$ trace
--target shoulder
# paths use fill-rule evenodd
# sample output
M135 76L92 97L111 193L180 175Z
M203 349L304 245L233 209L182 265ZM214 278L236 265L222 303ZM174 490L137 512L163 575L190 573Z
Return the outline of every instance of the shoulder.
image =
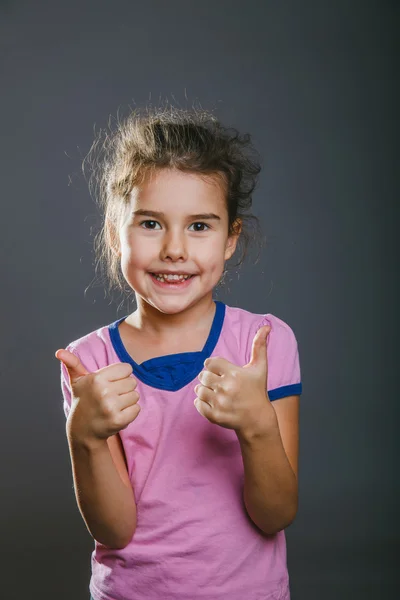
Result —
M258 330L265 325L271 326L271 330L267 338L268 384L268 390L271 400L288 395L302 394L301 373L297 339L291 326L281 318L271 313L253 313L244 309L226 306L226 347L235 351L240 358L241 364L249 364L253 340Z
M110 339L109 330L110 325L104 325L86 334L81 337L69 342L65 349L78 356L82 363L88 370L93 371L108 365L110 356L113 350Z
M275 346L285 347L297 345L296 336L291 326L281 318L271 313L256 313L237 307L233 307L226 305L226 318L229 329L242 338L242 343L247 338L251 343L256 333L262 326L267 325L271 327L270 333L267 339L267 346Z

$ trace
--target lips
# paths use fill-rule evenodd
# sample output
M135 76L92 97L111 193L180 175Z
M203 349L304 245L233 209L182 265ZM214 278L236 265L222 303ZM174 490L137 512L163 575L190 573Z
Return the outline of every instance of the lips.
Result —
M168 272L163 271L165 272L150 272L150 274L155 275L164 275L171 276L175 275L182 276L193 276L193 274L192 273L184 272Z
M155 277L160 280L171 282L181 281L185 281L191 278L193 276L191 275L169 275L154 273L152 273L152 276Z
M195 275L191 275L185 278L170 279L166 278L167 279L157 277L155 273L149 273L154 283L158 286L171 289L178 288L184 288L188 286L191 282Z

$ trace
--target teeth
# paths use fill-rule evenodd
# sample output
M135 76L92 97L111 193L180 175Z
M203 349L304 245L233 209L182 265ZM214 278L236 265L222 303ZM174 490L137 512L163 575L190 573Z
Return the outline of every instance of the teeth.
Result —
M188 279L191 275L181 275L173 274L175 275L161 274L154 274L156 278L160 281L166 281L164 280L171 281L180 281Z

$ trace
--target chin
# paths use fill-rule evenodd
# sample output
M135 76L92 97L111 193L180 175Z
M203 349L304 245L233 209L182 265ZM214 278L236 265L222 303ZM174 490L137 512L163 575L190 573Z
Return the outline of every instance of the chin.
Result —
M157 300L157 302L150 301L149 303L155 308L161 312L165 314L176 314L181 312L197 302L189 302L183 299L174 299L176 300L168 299L165 300Z

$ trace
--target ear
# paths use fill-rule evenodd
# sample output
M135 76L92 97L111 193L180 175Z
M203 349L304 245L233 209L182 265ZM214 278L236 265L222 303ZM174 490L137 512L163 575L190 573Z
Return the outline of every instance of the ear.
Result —
M242 219L236 219L232 226L233 232L229 235L226 243L225 252L225 260L228 260L234 253L236 249L237 244L242 228Z
M121 256L119 236L114 223L108 218L106 218L105 223L105 233L106 241L114 254Z

